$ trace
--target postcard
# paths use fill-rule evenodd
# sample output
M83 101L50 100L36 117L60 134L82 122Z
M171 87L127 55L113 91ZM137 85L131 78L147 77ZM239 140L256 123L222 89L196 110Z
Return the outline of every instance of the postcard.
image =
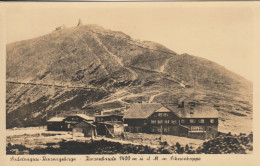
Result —
M259 89L258 65L259 59L259 3L255 2L64 2L60 3L48 2L39 2L17 3L1 3L1 56L1 98L2 120L1 151L4 165L115 165L209 165L259 165L259 132L257 132L259 125L258 97Z

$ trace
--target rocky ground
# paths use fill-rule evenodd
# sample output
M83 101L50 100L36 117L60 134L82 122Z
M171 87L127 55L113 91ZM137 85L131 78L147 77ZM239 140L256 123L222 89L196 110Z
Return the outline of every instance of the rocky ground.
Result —
M145 154L159 154L163 153L165 154L176 153L180 154L184 153L193 154L228 154L232 153L245 154L252 153L253 149L253 134L246 135L246 134L235 135L227 134L222 134L215 138L210 140L200 140L187 138L168 135L163 135L161 141L159 134L128 133L125 134L125 139L117 138L95 137L97 138L75 137L73 139L71 132L60 132L46 131L46 128L37 128L8 129L6 132L7 137L6 140L6 153L9 154L125 154L132 153L136 154L140 153Z

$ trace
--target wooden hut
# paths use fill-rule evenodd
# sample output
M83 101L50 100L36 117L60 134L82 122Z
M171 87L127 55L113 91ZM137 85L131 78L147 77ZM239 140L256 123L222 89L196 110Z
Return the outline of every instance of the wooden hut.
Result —
M63 131L65 129L65 125L64 121L65 117L54 117L48 120L47 121L47 130L52 131Z
M79 123L74 125L72 129L73 138L74 137L96 137L97 135L96 126L91 123L86 121L83 121Z

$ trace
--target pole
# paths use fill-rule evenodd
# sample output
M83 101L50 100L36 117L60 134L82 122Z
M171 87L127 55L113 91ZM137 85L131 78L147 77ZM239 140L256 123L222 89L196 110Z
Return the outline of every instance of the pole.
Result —
M162 129L163 129L161 124L161 131L160 142L162 142Z

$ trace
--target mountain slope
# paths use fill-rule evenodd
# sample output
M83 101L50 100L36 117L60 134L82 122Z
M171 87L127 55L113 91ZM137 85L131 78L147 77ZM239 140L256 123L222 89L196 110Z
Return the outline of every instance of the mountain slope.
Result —
M135 40L121 32L108 30L96 25L87 25L55 31L37 38L13 43L7 45L7 70L6 74L7 84L7 128L22 126L39 125L45 123L47 111L51 117L58 111L70 112L75 109L79 109L91 114L96 109L120 109L134 102L156 102L177 104L179 99L196 100L212 105L220 111L222 121L220 126L223 131L232 127L241 131L241 126L249 125L243 128L243 133L252 130L251 124L252 112L252 83L234 73L215 63L205 59L185 54L180 55L157 43ZM236 125L238 118L242 123Z

